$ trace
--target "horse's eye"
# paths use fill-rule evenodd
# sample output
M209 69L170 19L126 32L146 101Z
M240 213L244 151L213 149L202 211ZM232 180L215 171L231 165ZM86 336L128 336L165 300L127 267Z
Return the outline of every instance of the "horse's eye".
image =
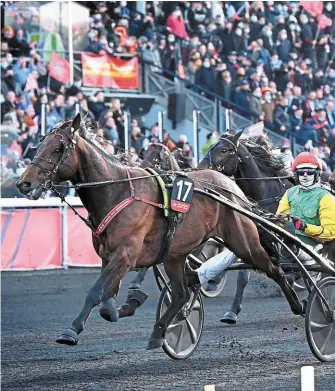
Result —
M54 152L59 153L57 152L61 152L61 149L59 147L57 150L56 148Z
M221 151L222 153L226 153L227 151L227 149L222 149Z

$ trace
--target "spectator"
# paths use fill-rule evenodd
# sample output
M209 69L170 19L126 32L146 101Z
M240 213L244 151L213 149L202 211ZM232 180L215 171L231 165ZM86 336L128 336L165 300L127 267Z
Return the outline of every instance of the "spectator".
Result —
M334 102L329 100L325 106L326 117L330 127L333 128L335 125L335 107Z
M95 93L94 97L92 97L90 102L89 103L89 108L94 115L96 120L99 120L99 117L102 112L106 110L106 106L104 102L105 98L105 96L103 92L101 91L99 91Z
M217 83L216 93L222 97L223 97L225 101L230 102L232 101L234 92L234 87L232 79L229 71L227 70L223 70L225 71L221 72L218 78Z
M274 113L275 108L276 104L274 99L273 98L270 90L265 90L264 93L264 99L262 102L262 111L264 114L264 121L265 127L266 127L272 130L273 129Z
M288 136L288 133L290 129L290 124L289 117L287 112L287 108L288 102L287 98L283 97L277 105L276 104L274 115L274 130L278 133L285 135L283 136Z
M175 10L174 10L170 16L168 17L166 25L173 34L179 38L187 39L190 37L189 36L186 30L186 27L181 10L179 8Z
M294 134L299 132L303 124L303 113L302 109L298 108L296 108L290 118L290 132Z
M304 120L310 120L314 116L316 109L315 101L316 99L316 93L315 91L311 91L308 95L308 96L307 100L303 103L303 114Z
M249 110L251 115L251 121L254 122L258 122L264 120L263 112L262 110L261 99L262 93L260 88L256 87L252 93L250 100L249 106Z
M140 151L141 151L142 147L143 138L141 134L141 129L137 126L132 126L131 131L131 147L133 147L138 155Z
M281 149L281 159L284 165L285 170L292 172L292 169L294 158L292 153L289 139L285 138Z
M116 125L114 120L112 116L111 116L107 118L106 123L105 130L105 134L104 134L107 139L112 142L113 145L119 145L120 142L118 133Z
M2 121L3 121L5 114L9 113L10 112L15 112L16 108L17 108L16 99L15 93L13 91L9 91L7 94L6 99L2 104L1 102L1 117Z
M50 132L57 123L66 119L66 115L65 100L63 94L57 94L53 102L53 107L51 110L47 115L47 131Z
M234 102L237 106L237 111L239 114L249 118L250 114L249 103L249 84L247 80L243 80L241 83L241 87L239 87L236 91L235 95Z
M211 65L209 58L205 58L203 64L195 73L195 83L201 87L209 91L215 91L216 89L216 75L215 71Z

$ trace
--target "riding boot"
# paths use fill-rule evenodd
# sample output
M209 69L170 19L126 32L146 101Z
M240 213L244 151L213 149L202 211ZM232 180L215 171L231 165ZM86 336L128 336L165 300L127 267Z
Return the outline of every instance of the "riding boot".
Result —
M131 289L133 290L129 290L127 298L125 304L123 304L119 309L118 307L118 312L119 318L125 317L132 316L134 315L138 307L139 307L145 302L148 297L149 296L145 293L137 289Z

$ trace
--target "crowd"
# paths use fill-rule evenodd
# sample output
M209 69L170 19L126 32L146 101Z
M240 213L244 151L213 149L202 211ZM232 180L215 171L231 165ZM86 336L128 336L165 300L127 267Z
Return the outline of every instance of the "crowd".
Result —
M198 92L212 99L213 93L219 95L225 105L254 122L262 120L267 128L287 138L293 135L298 143L318 154L330 167L334 168L335 154L335 22L335 7L332 2L323 2L323 15L333 23L320 25L318 19L299 6L299 2L156 2L146 2L146 15L136 12L136 2L94 2L89 23L88 42L84 50L95 53L122 53L139 54L143 60L152 64L152 70L172 79L175 75L186 80L190 88L198 88ZM63 85L48 77L48 69L41 57L37 42L29 39L29 32L4 26L1 32L1 142L2 164L11 165L12 175L33 157L30 147L38 144L41 125L41 105L47 104L47 132L58 122L71 118L79 107L83 114L100 122L105 128L105 137L110 140L109 152L114 153L124 145L123 112L119 99L107 102L103 92L99 91L90 97L85 97L81 89L82 81L80 77L75 78L74 85ZM152 125L149 129L134 119L131 125L131 150L137 153L150 142L158 139L157 124ZM181 147L186 154L192 155L192 148L183 134L178 140L168 139L171 149ZM217 139L217 131L208 135L204 151ZM13 164L14 155L21 162ZM166 132L164 138L170 138Z

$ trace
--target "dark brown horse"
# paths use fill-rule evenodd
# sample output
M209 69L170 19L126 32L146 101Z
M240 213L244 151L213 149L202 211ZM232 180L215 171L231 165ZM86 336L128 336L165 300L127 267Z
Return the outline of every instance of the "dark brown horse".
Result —
M44 190L61 181L70 180L74 185L92 183L78 189L78 194L89 213L91 225L96 232L93 236L93 243L95 250L102 260L102 273L87 295L84 305L79 314L68 329L58 338L57 342L72 345L76 343L93 308L101 303L105 313L111 311L111 320L116 312L110 301L117 293L120 281L127 272L137 267L147 267L162 262L171 283L171 303L164 315L156 322L148 344L148 349L161 347L168 325L190 297L184 270L186 256L195 248L213 236L222 237L226 244L236 255L267 275L279 284L287 298L294 314L303 314L304 307L289 284L280 266L272 262L260 243L257 228L251 220L216 202L195 193L189 211L178 225L168 253L160 259L156 259L165 240L168 223L161 209L143 201L162 204L162 194L156 179L141 168L127 168L112 156L107 155L98 143L98 137L93 141L92 134L97 131L86 121L81 121L79 113L72 121L58 124L43 140L39 146L35 158L17 182L17 186L22 193L34 199L38 199ZM219 173L209 170L189 173L189 177L193 180L198 188L215 187L237 202L243 204L247 202L243 194L233 181ZM132 201L103 228L101 223L113 209L126 199ZM96 182L112 180L113 184L98 186ZM135 201L135 196L142 199Z

